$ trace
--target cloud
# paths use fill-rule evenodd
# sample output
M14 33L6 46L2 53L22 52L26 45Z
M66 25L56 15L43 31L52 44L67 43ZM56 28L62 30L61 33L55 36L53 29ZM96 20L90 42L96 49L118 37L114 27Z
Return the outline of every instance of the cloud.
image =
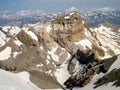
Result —
M71 7L71 8L65 10L65 12L68 12L77 11L79 10L75 7Z

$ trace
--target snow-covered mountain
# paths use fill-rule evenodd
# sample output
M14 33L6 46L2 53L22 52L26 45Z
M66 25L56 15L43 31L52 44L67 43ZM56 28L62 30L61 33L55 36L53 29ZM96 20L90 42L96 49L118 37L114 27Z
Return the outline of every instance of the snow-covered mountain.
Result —
M4 70L0 70L0 89L3 90L9 89L10 90L19 90L20 87L23 87L22 90L26 90L29 89L33 90L50 89L56 89L60 90L67 89L80 90L89 89L93 90L95 87L95 90L105 89L108 88L118 90L120 89L120 77L119 79L120 71L120 61L119 63L120 55L119 57L120 51L120 26L109 23L100 24L96 27L89 27L88 24L83 21L79 13L74 11L66 14L61 14L57 16L57 17L50 21L41 21L34 24L25 24L21 29L17 26L6 26L0 27L0 68ZM12 79L13 83L9 83Z
M32 23L36 23L41 20L50 20L56 17L59 13L48 12L44 11L36 10L37 11L25 10L21 10L21 11L14 13L16 12L3 11L5 12L0 12L0 25L13 25L22 26L23 24ZM90 26L95 26L101 23L108 22L116 24L120 24L120 9L116 9L108 7L95 9L93 8L87 8L77 9L74 7L71 8L66 10L65 13L67 12L76 10L80 12L82 17L85 21L89 23Z
M3 13L1 10L0 15L0 25L4 25L3 26L7 25L11 25L16 26L16 25L20 27L24 24L32 23L36 23L41 20L50 20L56 17L57 15L57 13L51 12L42 11L38 10L34 11L28 10L20 10L22 11L14 12L4 11Z
M107 7L103 8L95 9L86 9L80 10L81 13L84 20L90 24L91 26L95 26L101 23L108 22L116 24L120 24L120 10L118 9L111 8Z

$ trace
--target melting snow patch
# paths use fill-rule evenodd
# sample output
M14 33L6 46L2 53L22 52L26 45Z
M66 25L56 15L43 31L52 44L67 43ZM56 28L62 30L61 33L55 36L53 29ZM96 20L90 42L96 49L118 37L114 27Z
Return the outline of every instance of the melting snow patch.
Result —
M53 60L55 61L59 61L59 58L55 53L58 47L52 47L52 50L47 52L49 53L47 54L50 54Z
M43 50L43 46L40 46L40 49Z
M0 37L0 47L5 45L5 41Z
M49 55L47 55L47 58L50 60L51 59Z
M69 14L71 16L75 13L73 12Z
M46 61L48 65L50 62L47 58Z
M71 17L69 16L65 16L64 19L69 19Z
M14 58L19 54L22 52L14 52L13 55Z
M3 31L8 32L9 32L10 35L14 35L18 34L21 30L19 27L15 26L13 27L9 26L5 26L4 28L3 26Z
M5 45L6 35L4 33L0 31L0 46L1 46Z
M34 32L25 30L25 32L31 36L31 37L37 41L38 41L38 39Z
M5 26L1 29L6 32L12 27L8 26Z
M120 32L120 28L118 31Z
M19 46L21 46L23 43L21 41L17 40L15 40L14 43Z
M83 22L82 20L82 24L85 24L84 20Z
M71 55L71 54L68 53L66 60L70 59Z
M6 40L6 35L2 32L0 30L0 38L4 40Z
M50 70L46 72L45 73L49 74L53 71L51 70Z
M11 27L13 28L9 31L11 35L15 35L19 33L21 30L20 28L15 26L16 27Z
M46 31L49 32L50 32L52 28L51 27L49 24L46 28Z
M76 45L82 45L85 49L86 47L86 46L90 48L91 50L92 46L92 44L88 39L85 39L81 40L79 42L75 42Z
M67 65L66 64L62 64L60 69L57 69L55 73L55 75L57 79L58 83L59 82L62 86L66 80L70 77L70 75L67 69Z
M11 47L7 47L2 51L0 53L0 60L4 60L9 58L11 53Z
M106 37L111 37L111 36L116 34L110 30L112 30L112 29L104 26L102 25L98 28L93 29L98 33L99 33L106 35L108 36ZM100 34L98 34L98 35L99 35Z
M43 66L42 62L41 64L37 64L36 67L42 67Z

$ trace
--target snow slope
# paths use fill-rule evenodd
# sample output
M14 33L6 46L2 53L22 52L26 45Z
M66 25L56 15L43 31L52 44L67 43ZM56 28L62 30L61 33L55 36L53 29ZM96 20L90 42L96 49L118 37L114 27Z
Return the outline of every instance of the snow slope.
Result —
M2 70L0 70L0 90L42 90L36 86L32 83L30 82L29 78L29 74L28 73L24 71L25 72L18 73L14 74L16 73L12 73Z
M77 88L77 87L72 90L120 90L120 87L113 86L111 85L115 82L113 82L106 84L94 89L93 86L94 88L94 83L105 74L102 73L100 74L98 76L98 74L94 76L90 83L84 87L80 88Z
M6 47L3 51L0 52L0 60L4 60L9 58L11 53L11 48L10 47Z

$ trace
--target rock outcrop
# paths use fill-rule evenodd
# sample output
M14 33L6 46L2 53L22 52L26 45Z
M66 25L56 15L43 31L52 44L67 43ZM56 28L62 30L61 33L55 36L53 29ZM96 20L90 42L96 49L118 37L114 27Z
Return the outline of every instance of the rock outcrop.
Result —
M116 55L115 57L114 57L107 59L104 60L100 62L94 62L96 61L94 57L93 61L94 59L95 61L90 62L86 64L84 68L81 69L77 72L72 75L71 76L64 84L68 87L66 88L69 88L71 89L77 86L82 87L83 87L89 83L90 83L90 82L94 75L98 74L102 72L102 73L106 73L114 62L116 61L117 57ZM119 82L118 74L116 78L115 78L114 74L112 80L111 78L112 76L112 72L110 73L111 77L108 77L107 81L104 77L110 76L108 75L110 74L105 75L102 79L100 79L96 82L96 86L94 87L97 87L101 85L112 81L113 79L113 81L118 80ZM87 57L90 58L90 57L91 56ZM118 71L117 73L119 73ZM118 85L117 83L116 85ZM102 80L104 81L101 81Z

